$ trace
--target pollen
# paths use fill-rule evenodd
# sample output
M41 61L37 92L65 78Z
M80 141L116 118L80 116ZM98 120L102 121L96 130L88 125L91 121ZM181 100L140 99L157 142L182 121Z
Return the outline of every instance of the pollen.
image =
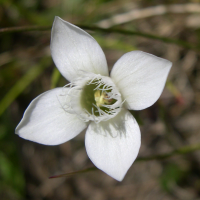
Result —
M109 98L109 97L108 93L104 92L106 91L96 90L94 94L94 96L96 103L97 106L100 107L103 105L108 105L112 104L113 99Z
M82 108L87 118L96 122L105 121L103 120L109 119L113 117L121 110L122 104L121 96L119 92L114 84L109 77L105 77L100 75L95 75L95 76L83 83L85 84L80 88L80 100L81 110Z

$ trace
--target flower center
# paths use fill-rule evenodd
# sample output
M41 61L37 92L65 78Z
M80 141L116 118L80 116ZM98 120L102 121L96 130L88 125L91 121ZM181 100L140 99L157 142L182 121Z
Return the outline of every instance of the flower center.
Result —
M97 123L101 121L105 121L110 119L117 115L120 111L122 106L122 102L121 95L118 90L114 83L112 82L111 78L97 74L89 73L85 72L84 74L77 79L71 84L71 88L69 93L70 97L70 103L71 113L76 113L79 118L87 122L91 120Z
M111 86L108 86L100 80L94 80L93 82L89 81L85 86L82 91L81 100L81 104L84 109L90 114L97 116L100 116L105 113L106 114L111 114L111 112L113 109L111 108L112 106L116 101L117 100L112 97L112 90Z

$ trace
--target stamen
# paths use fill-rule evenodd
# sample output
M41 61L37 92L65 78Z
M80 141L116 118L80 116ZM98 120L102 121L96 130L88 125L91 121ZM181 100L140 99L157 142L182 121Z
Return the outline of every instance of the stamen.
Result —
M62 107L66 112L73 113L77 114L77 117L86 122L90 120L95 121L93 122L98 123L101 121L105 121L115 116L121 109L122 102L120 94L116 87L112 81L109 77L102 76L98 74L83 72L81 76L71 83L64 86L64 88L68 87L67 91L63 92L66 97L66 104L62 105ZM70 103L69 101L70 98Z

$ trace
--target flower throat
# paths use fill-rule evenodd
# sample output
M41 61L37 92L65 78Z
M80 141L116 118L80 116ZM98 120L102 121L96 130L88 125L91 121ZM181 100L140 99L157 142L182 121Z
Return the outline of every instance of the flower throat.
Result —
M107 114L111 114L112 108L111 108L113 104L117 101L116 99L112 98L112 87L110 86L105 85L101 80L92 80L94 81L89 81L84 87L82 91L81 100L81 105L88 113L96 116L100 116L106 113Z

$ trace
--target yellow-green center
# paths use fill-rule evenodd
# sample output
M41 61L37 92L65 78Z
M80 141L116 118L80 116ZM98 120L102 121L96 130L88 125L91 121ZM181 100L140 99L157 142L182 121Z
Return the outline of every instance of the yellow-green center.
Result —
M94 82L92 82L84 87L82 91L81 100L81 104L82 108L86 109L90 114L94 114L96 116L100 116L100 114L98 110L99 109L104 112L109 114L110 108L107 108L103 106L105 105L111 105L115 103L117 101L114 99L109 98L108 94L113 90L106 88L108 90L103 90L104 86L105 85L101 85L97 90L97 84Z

